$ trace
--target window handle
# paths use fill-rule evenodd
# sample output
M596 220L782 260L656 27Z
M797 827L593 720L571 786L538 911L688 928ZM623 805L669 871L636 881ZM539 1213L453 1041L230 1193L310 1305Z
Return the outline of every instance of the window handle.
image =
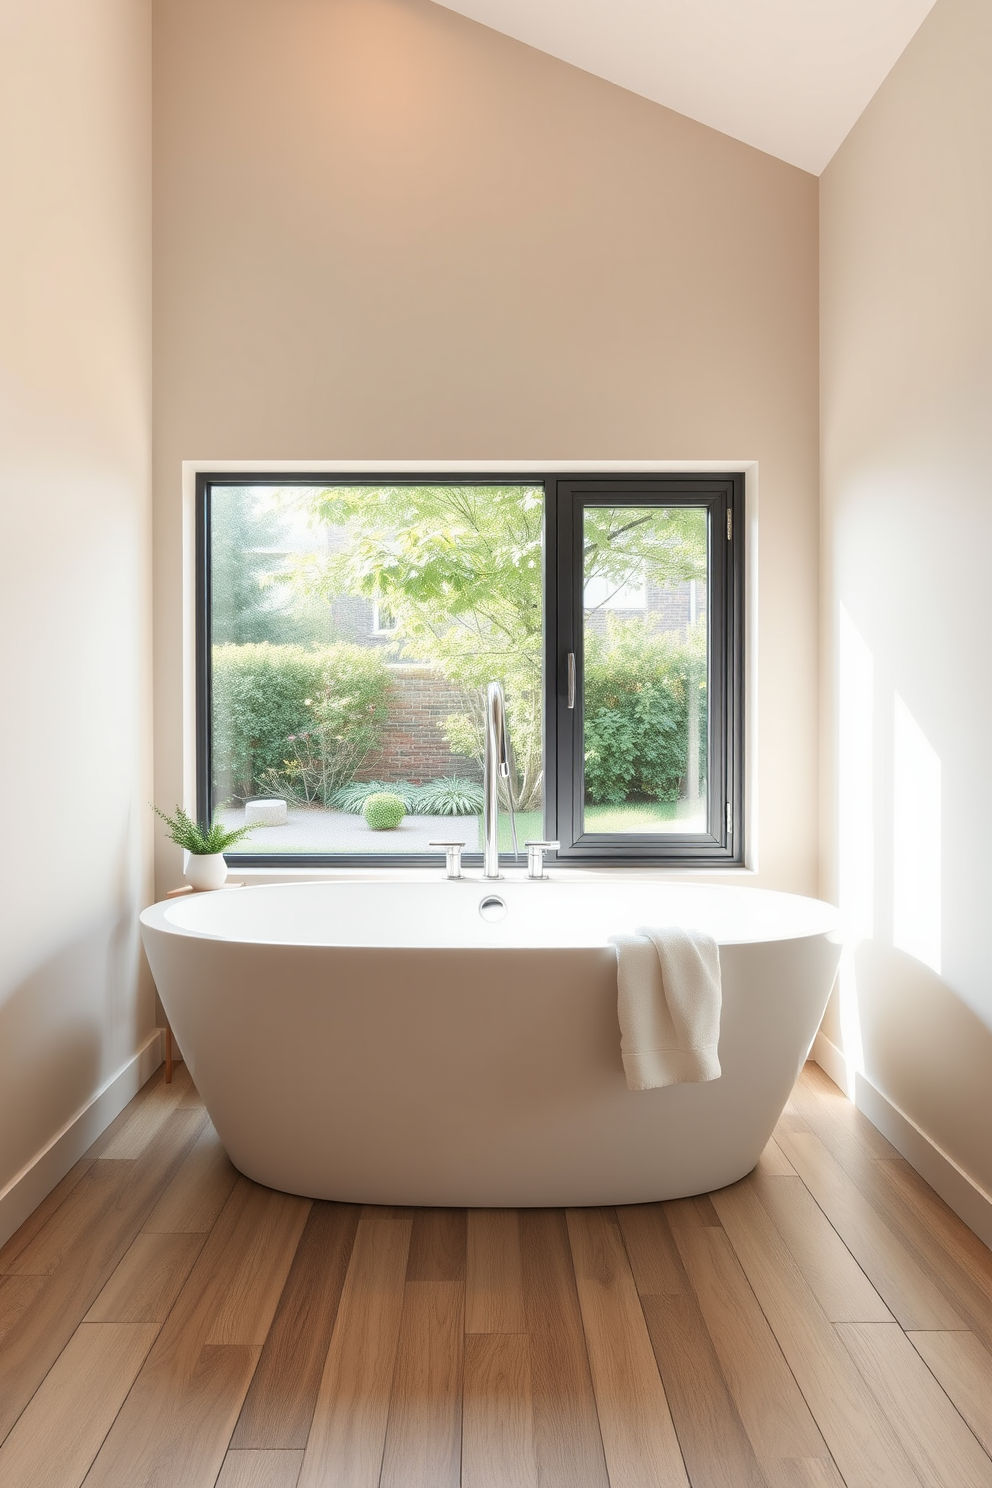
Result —
M576 679L575 656L574 652L569 652L567 656L567 705L569 710L574 709L576 698Z

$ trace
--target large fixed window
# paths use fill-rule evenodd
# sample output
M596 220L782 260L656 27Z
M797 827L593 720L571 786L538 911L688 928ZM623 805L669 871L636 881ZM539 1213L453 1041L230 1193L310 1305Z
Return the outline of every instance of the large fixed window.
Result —
M202 474L197 488L197 814L257 824L232 863L436 863L432 840L464 841L466 864L481 860L483 701L491 679L504 685L513 760L500 819L500 847L512 865L511 805L519 848L529 839L558 840L560 863L677 865L743 862L743 479L742 475L329 476Z

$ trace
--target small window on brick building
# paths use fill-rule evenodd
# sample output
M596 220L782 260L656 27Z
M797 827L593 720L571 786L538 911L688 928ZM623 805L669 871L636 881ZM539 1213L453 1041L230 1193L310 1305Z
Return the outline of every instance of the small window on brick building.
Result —
M373 601L372 610L372 634L376 636L394 635L398 628L398 620L388 605L379 601Z

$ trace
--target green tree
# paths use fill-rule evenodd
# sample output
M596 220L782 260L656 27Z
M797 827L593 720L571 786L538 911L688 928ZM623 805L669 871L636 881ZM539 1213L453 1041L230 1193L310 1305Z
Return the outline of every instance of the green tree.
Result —
M463 691L465 708L445 722L449 743L455 751L480 758L482 750L482 702L486 682L497 678L504 686L518 776L516 798L521 809L534 809L541 801L543 618L542 575L544 492L538 485L335 486L309 495L310 521L344 531L328 554L312 554L294 564L294 581L300 594L328 599L345 592L386 604L397 622L394 650L408 659L428 660ZM686 508L587 507L584 535L586 580L603 579L607 589L645 580L664 582L705 575L705 520Z
M293 554L289 539L289 519L267 496L248 488L216 486L211 495L211 604L213 644L322 644L335 640L335 630L328 606L297 595L290 580Z

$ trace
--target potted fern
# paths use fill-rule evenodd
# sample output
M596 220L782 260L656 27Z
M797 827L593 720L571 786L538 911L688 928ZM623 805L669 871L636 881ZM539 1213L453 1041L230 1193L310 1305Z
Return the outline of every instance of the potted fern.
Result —
M194 890L219 889L227 877L227 866L223 853L251 832L250 825L227 830L217 818L207 827L199 824L178 805L172 817L156 806L152 807L169 828L170 840L190 853L185 873L186 879Z

